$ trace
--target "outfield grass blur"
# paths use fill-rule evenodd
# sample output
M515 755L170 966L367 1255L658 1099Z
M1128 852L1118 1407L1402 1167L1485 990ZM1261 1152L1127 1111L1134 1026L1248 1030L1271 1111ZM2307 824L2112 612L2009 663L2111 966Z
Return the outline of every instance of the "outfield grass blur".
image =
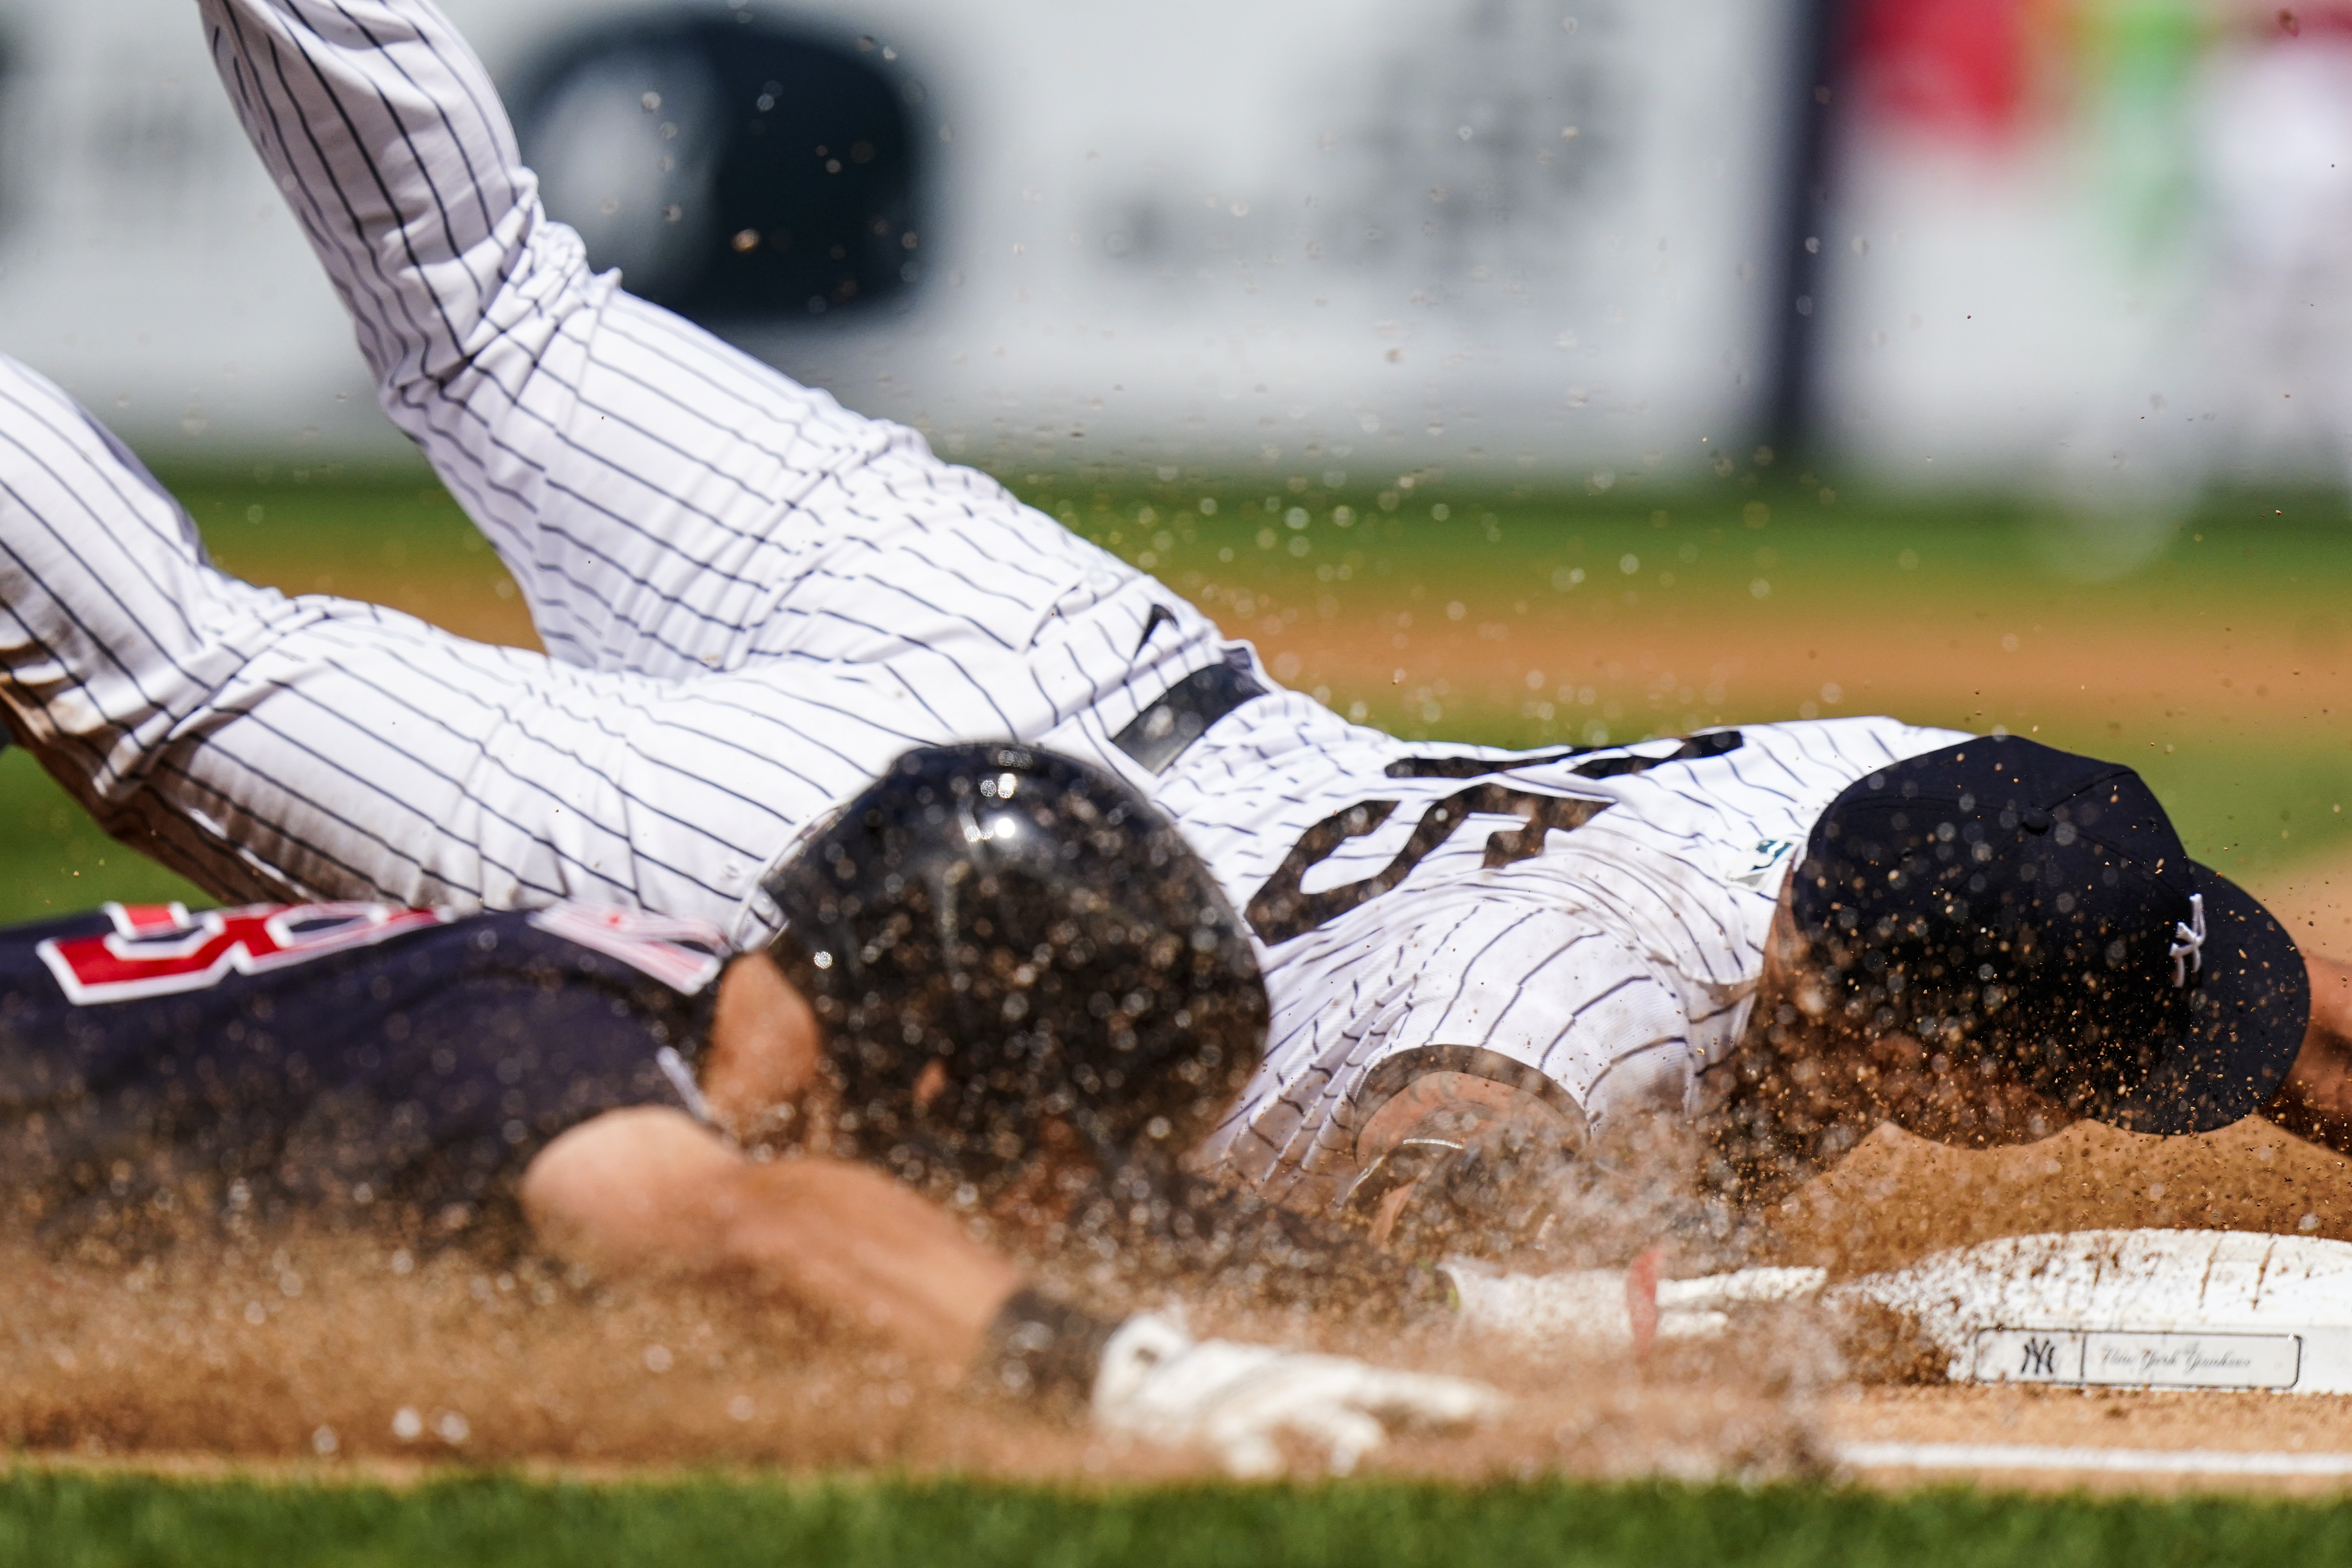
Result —
M2222 1563L2344 1562L2352 1552L2352 1504L2202 1496L2154 1499L2023 1496L1942 1489L1892 1495L1825 1488L1538 1483L1465 1489L1428 1483L1069 1490L953 1480L545 1482L498 1477L441 1480L402 1491L367 1484L207 1483L23 1471L0 1483L0 1565L33 1568L222 1568L496 1564L502 1568L809 1563L841 1568L953 1563L958 1568L1066 1568L1150 1563L1156 1568L1370 1568L1438 1563L1495 1568L1737 1568L1834 1563L1852 1568L2051 1563L2074 1568L2189 1568Z
M1434 476L1359 477L1324 470L1247 481L1181 472L1013 472L1015 491L1202 602L1231 635L1250 637L1278 676L1398 733L1524 746L1579 744L1802 716L1889 712L1920 723L2010 730L2134 763L2169 804L2193 852L2254 882L2352 844L2352 524L2336 494L2244 492L2215 498L2178 528L2138 539L2074 525L2013 498L1895 500L1738 466L1722 480L1665 487L1629 476L1584 493L1475 487ZM394 604L468 635L530 646L532 634L514 586L446 493L421 466L362 472L279 465L165 474L226 568L292 591L331 591ZM194 891L104 839L20 753L1 757L0 919L33 918L113 897L195 897Z

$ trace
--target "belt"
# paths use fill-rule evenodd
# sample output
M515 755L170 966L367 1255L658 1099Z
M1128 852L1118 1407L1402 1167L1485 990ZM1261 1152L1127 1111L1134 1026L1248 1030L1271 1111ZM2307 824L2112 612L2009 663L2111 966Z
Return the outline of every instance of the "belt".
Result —
M1228 653L1229 661L1192 672L1146 708L1128 726L1112 737L1113 743L1150 773L1161 774L1213 723L1267 690L1247 672L1247 653L1237 650Z

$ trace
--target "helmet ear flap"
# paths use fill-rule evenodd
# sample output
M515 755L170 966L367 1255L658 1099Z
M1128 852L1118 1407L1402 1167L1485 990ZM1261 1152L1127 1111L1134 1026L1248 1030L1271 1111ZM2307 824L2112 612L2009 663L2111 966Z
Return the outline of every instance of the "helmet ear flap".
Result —
M925 748L907 754L769 877L763 888L784 919L773 953L824 1024L847 1133L868 1156L980 1182L1011 1172L1038 1148L1045 1120L1056 1117L1089 1145L1108 1171L1139 1149L1179 1149L1203 1133L1240 1088L1260 1056L1269 1009L1247 930L1202 862L1165 818L1125 782L1070 759L1025 747L990 745Z

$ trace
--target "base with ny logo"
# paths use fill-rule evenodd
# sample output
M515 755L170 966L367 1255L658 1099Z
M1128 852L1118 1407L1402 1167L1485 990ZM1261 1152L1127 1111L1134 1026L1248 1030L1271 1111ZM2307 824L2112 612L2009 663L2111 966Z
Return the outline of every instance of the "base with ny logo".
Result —
M1698 1278L1654 1281L1660 1337L1696 1338L1742 1333L1741 1315L1765 1305L1817 1301L1832 1313L1905 1319L1917 1346L1939 1353L1950 1381L2122 1389L2252 1391L2297 1395L2352 1395L2352 1242L2307 1236L2214 1231L2140 1229L2063 1232L2005 1238L1928 1255L1906 1267L1829 1284L1821 1269L1759 1268ZM1457 1281L1475 1278L1486 1327L1549 1342L1579 1339L1601 1349L1623 1343L1622 1317L1594 1311L1592 1292L1630 1290L1625 1273L1574 1272L1549 1276L1468 1275L1451 1263Z
M2352 1394L2352 1242L2310 1236L2199 1230L2137 1229L2065 1232L2004 1238L1924 1258L1907 1267L1847 1281L1824 1292L1832 1305L1889 1311L1907 1319L1925 1343L1942 1352L1952 1381L2117 1388L2257 1390L2297 1394Z
M2304 1343L2301 1335L2002 1328L1981 1329L1975 1336L1969 1379L1979 1382L2024 1382L2063 1385L2289 1390L2301 1376Z
M1823 1292L1831 1305L1888 1311L1908 1320L1924 1343L1944 1353L1952 1381L2115 1388L2254 1390L2300 1394L2352 1394L2352 1242L2310 1236L2199 1230L2134 1229L2065 1232L2003 1238L1924 1258L1906 1267L1850 1281Z

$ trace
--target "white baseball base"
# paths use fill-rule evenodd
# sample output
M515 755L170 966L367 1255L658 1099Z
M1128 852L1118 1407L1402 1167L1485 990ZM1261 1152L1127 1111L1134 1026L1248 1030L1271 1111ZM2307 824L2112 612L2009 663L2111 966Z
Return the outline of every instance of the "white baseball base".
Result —
M2107 1230L2005 1239L1929 1257L1906 1269L1851 1281L1824 1293L1830 1304L1870 1302L1905 1314L1948 1360L1953 1381L2148 1388L2228 1388L2321 1393L2352 1393L2352 1244L2317 1239L2219 1231Z
M2255 1233L2140 1229L2069 1232L2005 1239L1932 1255L1906 1269L1856 1278L1824 1291L1820 1270L1767 1269L1655 1283L1616 1270L1534 1277L1460 1271L1465 1326L1528 1342L1644 1348L1649 1336L1633 1325L1646 1316L1660 1338L1707 1337L1728 1331L1743 1306L1817 1296L1831 1307L1876 1306L1905 1315L1948 1361L1952 1381L2089 1386L2352 1393L2352 1243Z

